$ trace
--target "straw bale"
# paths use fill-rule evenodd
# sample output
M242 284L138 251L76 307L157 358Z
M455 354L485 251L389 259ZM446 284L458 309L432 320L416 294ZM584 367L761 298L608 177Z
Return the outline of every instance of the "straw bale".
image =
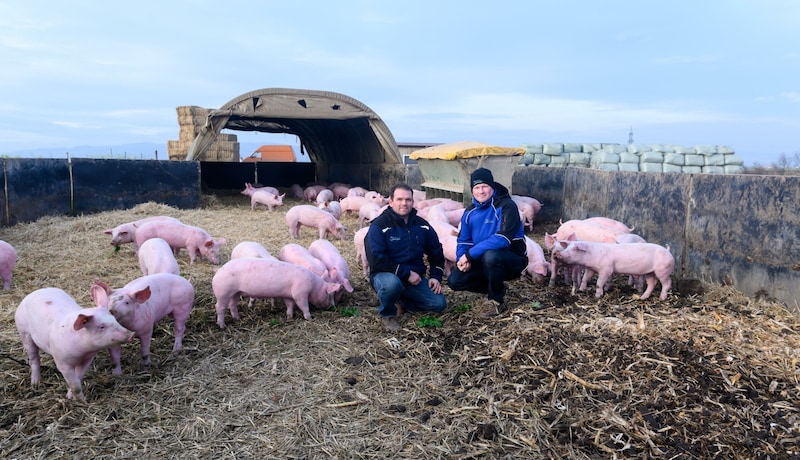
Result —
M416 316L403 318L403 329L389 334L380 328L375 295L356 264L352 238L356 216L344 217L350 238L332 241L350 264L355 291L330 310L312 310L313 320L287 319L282 305L258 299L251 309L241 300L239 322L227 318L227 329L217 328L210 282L216 267L200 259L190 266L185 250L177 255L182 275L190 279L197 293L181 353L172 354L172 323L168 318L155 326L150 370L140 370L138 342L123 347L121 377L111 375L109 353L99 352L84 379L85 403L65 400L65 383L47 354L42 358L42 383L33 390L26 358L14 326L14 309L25 295L46 285L64 289L85 307L92 303L87 289L95 277L116 288L141 275L131 244L115 250L101 230L146 216L169 215L227 239L219 258L228 261L232 247L244 240L259 241L274 255L289 241L309 246L317 233L305 228L297 240L291 240L283 218L287 208L302 203L291 198L277 211L251 211L247 196L205 196L201 209L181 210L155 203L90 215L40 218L37 222L0 228L0 238L16 247L19 257L11 289L0 293L0 376L0 458L733 458L794 458L798 456L800 320L768 298L748 298L729 286L707 286L691 291L680 282L666 301L642 300L621 276L600 300L590 291L571 295L569 286L544 287L522 280L508 283L507 310L494 319L479 318L473 310L481 295L444 290L451 309L440 316L442 328L419 327ZM538 224L530 236L538 241L558 224Z

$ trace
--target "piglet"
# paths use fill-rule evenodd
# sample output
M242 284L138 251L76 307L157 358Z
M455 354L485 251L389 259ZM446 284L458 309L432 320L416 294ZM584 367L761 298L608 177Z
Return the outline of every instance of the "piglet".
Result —
M300 227L305 226L317 228L319 233L319 238L324 238L329 234L344 240L346 229L337 219L330 214L312 205L297 205L288 210L285 219L292 238L299 238Z
M134 332L141 342L142 367L147 368L151 364L150 347L155 323L169 315L174 319L174 340L173 353L182 349L182 341L186 328L186 323L191 312L194 300L194 289L190 282L183 277L167 273L158 273L137 278L119 289L112 289L99 279L95 279L90 289L92 298L98 307L106 308L117 320L120 324ZM110 348L112 361L115 366L114 373L118 375L122 373L120 361L121 348L118 346Z
M41 288L27 295L18 306L15 315L15 323L28 357L31 370L31 383L34 387L39 384L41 378L39 349L50 354L68 386L67 398L85 400L81 382L97 351L111 347L117 347L132 340L134 333L126 329L104 308L82 308L63 290L56 288Z
M157 221L144 224L136 230L135 241L138 248L148 239L157 237L163 239L176 251L182 248L186 248L190 258L190 264L194 263L195 258L199 255L214 264L219 264L219 246L226 242L225 238L218 240L214 239L204 230L198 227L178 223Z
M143 242L138 251L138 258L141 271L145 275L160 273L170 273L176 275L180 275L180 269L172 249L166 241L161 238L152 238Z
M315 199L317 204L318 205L327 201L334 201L334 194L332 190L326 188L319 191Z
M319 308L327 308L334 304L334 295L341 287L336 283L329 283L305 268L285 262L256 258L231 259L221 267L212 278L212 289L216 298L217 325L221 328L225 328L225 308L229 309L234 319L239 319L237 304L241 295L256 298L276 298L283 299L287 307L287 317L292 319L295 305L299 307L305 319L311 320L309 305L313 305Z
M134 242L136 230L144 224L152 222L167 222L180 223L180 220L169 216L153 216L126 223L118 225L119 226L113 228L104 230L104 233L112 236L111 243L112 245L117 246L128 243Z
M3 286L4 290L9 290L12 282L12 273L16 263L17 255L15 250L12 245L4 241L0 240L0 276L3 281Z
M350 276L350 270L349 266L334 244L327 240L319 239L312 242L309 246L308 250L311 255L322 262L327 267L328 277L329 281L340 284L343 289L337 292L334 297L336 302L340 300L344 292L352 293L354 290L349 280Z
M528 263L523 274L527 274L531 279L533 283L543 283L547 276L549 271L549 265L545 258L544 252L541 246L533 240L526 236L525 238L527 251Z
M674 258L668 249L659 245L650 243L626 243L622 244L610 243L599 243L587 241L559 241L560 251L554 252L553 256L567 263L574 264L579 264L585 267L587 271L583 278L580 289L586 289L590 270L598 275L595 297L602 297L604 287L614 273L644 276L648 286L640 299L647 299L655 288L656 278L662 285L660 299L665 300L671 287L671 274L674 268Z
M359 224L359 228L363 227L365 222L368 224L382 213L382 207L378 204L374 202L370 202L362 205L359 210L359 216L358 220Z
M251 241L243 241L235 246L231 253L231 259L238 258L268 258L275 259L264 246L257 242Z
M258 205L263 205L271 212L276 206L283 206L283 200L286 194L279 194L257 189L250 195L251 201L251 210L255 210Z
M342 213L342 209L339 201L327 201L316 206L320 209L329 213L337 219L340 219Z
M365 277L369 275L369 263L366 256L365 247L365 239L367 234L369 230L369 227L364 227L356 231L353 239L356 252L356 262L359 262L361 264L363 273Z
M291 263L305 268L311 271L325 280L329 280L329 273L325 263L319 259L312 255L310 251L301 245L292 243L283 246L280 251L278 259L284 262Z

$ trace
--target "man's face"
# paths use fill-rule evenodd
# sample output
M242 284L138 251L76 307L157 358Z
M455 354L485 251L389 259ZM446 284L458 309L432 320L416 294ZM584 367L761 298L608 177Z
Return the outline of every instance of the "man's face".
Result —
M494 189L488 184L484 183L482 184L478 184L473 187L472 190L473 197L480 203L484 203L492 197Z
M410 213L413 207L413 195L410 191L402 189L395 189L393 196L389 200L389 206L399 215L405 217Z

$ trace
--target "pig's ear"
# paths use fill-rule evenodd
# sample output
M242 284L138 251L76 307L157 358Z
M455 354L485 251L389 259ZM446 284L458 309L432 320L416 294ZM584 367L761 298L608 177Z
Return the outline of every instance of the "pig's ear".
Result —
M328 283L326 288L328 293L334 293L338 292L341 286L339 283Z
M93 317L88 315L82 314L78 314L78 315L73 325L74 330L76 331L81 329L85 327L85 326L92 318Z
M578 239L576 233L573 232L568 236L566 240L569 241L577 241Z
M96 306L100 307L104 307L108 305L108 297L107 292L102 281L95 280L90 289L90 294Z
M103 231L104 234L111 235L113 234L113 229L107 229Z
M348 280L344 280L343 284L345 288L346 291L350 293L354 292L354 289L351 284Z
M588 250L588 247L585 242L581 241L579 241L572 244L576 245L575 246L577 250L585 252Z
M539 265L535 267L534 268L534 272L543 276L545 276L549 273L546 267L547 266Z
M555 243L559 245L562 251L568 247L569 243L570 242L564 241L558 241L558 239Z
M136 302L140 304L146 302L151 296L151 291L149 286L147 286L147 287L134 293L133 297Z
M217 241L218 245L224 245L226 242L226 238L221 238L221 239Z
M286 196L286 193L285 193L281 195L278 197L282 199Z

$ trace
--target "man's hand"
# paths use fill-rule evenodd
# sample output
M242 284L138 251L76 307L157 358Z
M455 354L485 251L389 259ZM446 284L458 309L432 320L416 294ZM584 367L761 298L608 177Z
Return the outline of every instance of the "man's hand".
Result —
M412 285L416 286L420 283L422 279L419 274L411 270L408 278L408 282Z
M440 294L442 290L442 288L441 284L438 280L434 278L430 278L428 283L431 290L436 294Z
M457 267L460 271L465 272L469 271L471 267L471 262L467 259L466 255L462 255L457 262Z

